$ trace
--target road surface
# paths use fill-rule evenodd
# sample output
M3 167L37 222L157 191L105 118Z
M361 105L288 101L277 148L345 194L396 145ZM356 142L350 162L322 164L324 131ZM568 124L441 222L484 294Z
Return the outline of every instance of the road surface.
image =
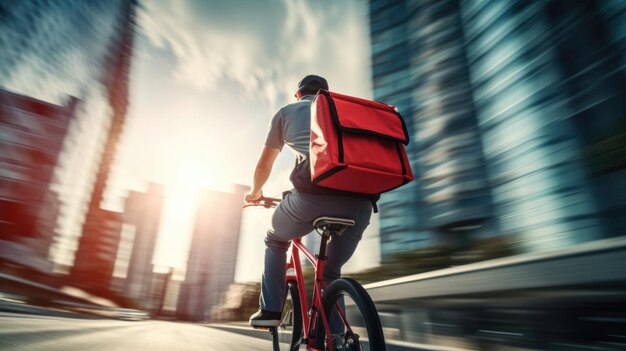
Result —
M0 312L0 351L39 351L84 350L97 351L101 350L124 351L130 350L165 351L195 351L208 351L239 350L243 351L272 350L270 341L193 324L161 321L123 321L104 319L89 319L34 315Z

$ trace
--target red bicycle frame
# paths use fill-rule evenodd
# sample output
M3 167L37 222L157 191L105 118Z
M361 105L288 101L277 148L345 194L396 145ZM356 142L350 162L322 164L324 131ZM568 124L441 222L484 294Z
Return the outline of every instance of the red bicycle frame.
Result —
M319 256L314 254L302 243L300 238L292 240L286 265L286 271L293 269L295 274L286 274L286 281L295 280L297 284L299 297L302 322L303 336L308 351L325 351L314 346L315 339L310 336L316 329L319 315L324 327L326 340L331 340L328 318L325 313L322 298L322 288L326 288L326 284L323 279L326 257L326 247L330 237L327 233L322 235ZM300 261L300 252L302 252L312 265L315 273L313 291L313 297L311 305L309 307L305 286L304 278ZM273 208L282 200L275 198L270 198L262 197L257 201L245 205L242 207L255 206L262 206L268 208ZM343 323L349 333L353 333L342 308L338 301L336 308ZM333 351L333 347L332 342L328 342L326 346L328 351Z
M326 340L331 340L328 318L325 313L322 300L322 288L326 288L326 284L323 279L323 275L325 264L325 250L328 237L322 237L322 243L319 257L311 253L305 245L298 239L293 239L289 252L290 254L287 261L287 273L291 269L295 270L295 274L287 274L286 281L295 280L298 286L298 290L302 320L303 334L303 339L306 343L307 350L314 351L324 351L315 347L314 343L315 339L310 336L316 329L318 313L323 324L326 335ZM308 300L305 288L305 284L300 261L300 253L301 251L314 267L315 273L313 287L313 300L309 309ZM337 309L346 327L351 333L351 329L342 309L338 304ZM329 351L333 351L332 343L328 343L327 347Z

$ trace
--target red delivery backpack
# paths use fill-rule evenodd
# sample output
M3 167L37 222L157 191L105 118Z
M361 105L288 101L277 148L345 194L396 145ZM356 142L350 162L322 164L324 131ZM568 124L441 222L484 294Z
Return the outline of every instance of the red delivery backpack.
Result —
M297 164L291 178L296 189L304 192L325 194L334 193L351 194L377 200L379 194L396 188L408 183L414 179L405 149L409 139L405 123L395 107L381 103L321 90L311 103L311 129L309 158ZM313 184L304 184L308 181Z

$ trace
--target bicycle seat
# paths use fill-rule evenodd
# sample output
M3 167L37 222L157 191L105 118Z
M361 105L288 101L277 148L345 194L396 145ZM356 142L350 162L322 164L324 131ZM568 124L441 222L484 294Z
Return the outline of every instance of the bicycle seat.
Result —
M351 218L347 218L324 216L322 216L317 218L313 221L313 225L316 231L321 235L335 235L340 236L347 229L355 225L355 221Z

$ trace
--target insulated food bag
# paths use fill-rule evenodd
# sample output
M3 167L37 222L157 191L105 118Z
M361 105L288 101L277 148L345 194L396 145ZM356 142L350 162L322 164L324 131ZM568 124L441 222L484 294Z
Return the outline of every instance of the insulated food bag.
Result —
M409 139L405 123L395 107L381 103L321 90L314 99L311 106L310 167L312 183L328 188L363 194L379 194L406 184L414 179L405 149Z

